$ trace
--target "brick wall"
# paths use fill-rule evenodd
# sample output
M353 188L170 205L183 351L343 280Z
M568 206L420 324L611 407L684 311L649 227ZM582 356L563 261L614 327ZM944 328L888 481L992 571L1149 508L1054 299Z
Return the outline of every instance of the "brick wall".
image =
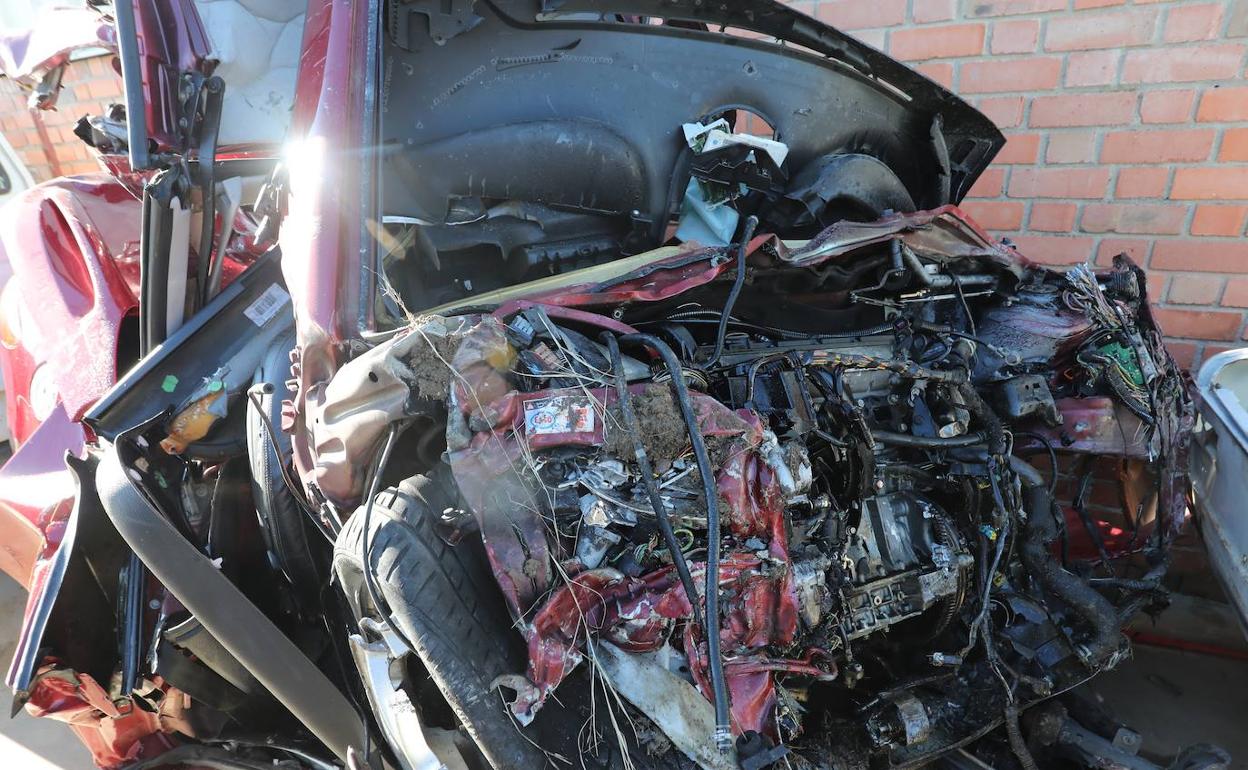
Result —
M1073 264L1095 254L1102 263L1123 250L1150 269L1152 294L1177 359L1190 366L1214 352L1243 343L1248 294L1248 85L1244 75L1248 42L1248 0L795 0L792 4L901 59L972 101L1002 127L1010 141L973 192L965 207L991 231L1015 241L1030 257L1054 264ZM84 147L68 133L79 115L99 111L119 87L106 57L72 63L58 112L41 115L49 141L45 143L11 84L0 79L0 126L39 179L95 168Z
M1248 96L1245 65L1248 42L1248 0L824 0L794 5L899 58L967 98L990 116L1010 139L964 207L992 232L1014 240L1025 253L1046 263L1072 264L1094 253L1101 262L1124 250L1150 270L1152 295L1177 359L1189 366L1222 349L1243 345L1248 292Z
M72 62L67 66L56 111L32 111L27 108L27 94L6 78L0 78L0 129L30 171L35 181L40 182L59 176L98 171L100 167L90 149L71 132L79 118L87 114L101 115L108 103L122 101L121 79L113 69L111 56L98 56Z

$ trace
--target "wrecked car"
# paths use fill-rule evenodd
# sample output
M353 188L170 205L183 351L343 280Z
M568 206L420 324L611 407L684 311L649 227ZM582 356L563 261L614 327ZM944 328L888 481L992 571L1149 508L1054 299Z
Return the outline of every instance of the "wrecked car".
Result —
M442 3L308 2L285 146L246 134L224 60L215 60L198 3L118 2L109 10L128 103L79 127L115 173L38 186L6 213L2 239L17 276L3 297L5 378L18 450L0 474L0 501L14 533L3 566L32 587L21 642L6 681L29 712L68 722L104 768L398 767L913 768L954 755L976 767L1113 766L1125 750L1082 720L1071 691L1130 655L1123 624L1163 601L1169 547L1185 523L1191 399L1150 312L1144 274L1124 256L1101 268L1046 269L987 235L955 206L1004 143L995 126L958 98L872 49L777 2L514 0ZM1058 497L1058 476L1085 457L1121 457L1120 511ZM1175 767L1224 767L1223 751L1196 746Z

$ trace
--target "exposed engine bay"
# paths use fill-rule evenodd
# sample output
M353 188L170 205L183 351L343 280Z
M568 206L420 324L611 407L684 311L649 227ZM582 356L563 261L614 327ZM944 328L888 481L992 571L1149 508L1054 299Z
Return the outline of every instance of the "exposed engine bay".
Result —
M1017 714L1033 703L1065 693L1129 654L1120 628L1136 612L1161 600L1167 548L1184 519L1186 491L1178 470L1192 416L1185 385L1150 318L1141 272L1122 257L1103 273L1081 266L1062 273L1034 266L979 234L953 211L837 226L797 250L749 231L735 247L686 250L607 280L550 294L585 298L581 309L535 299L503 303L492 313L421 317L343 369L332 382L314 434L320 448L344 443L389 455L405 442L373 415L360 432L365 407L381 407L431 441L445 437L446 452L425 475L456 487L438 521L441 537L461 550L481 541L512 626L497 629L527 649L525 667L496 673L489 686L506 694L507 711L518 726L540 725L544 710L573 711L586 675L615 691L599 708L627 710L624 747L634 765L715 767L919 765L1004 723L1010 746L1025 755ZM1133 512L1130 540L1109 555L1095 522L1053 498L1062 455L1116 453L1142 468L1147 487ZM326 453L317 473L323 490L349 499L363 491L364 478ZM373 611L415 636L383 590ZM574 735L583 725L566 715L555 721ZM1077 555L1079 541L1099 544L1088 559Z

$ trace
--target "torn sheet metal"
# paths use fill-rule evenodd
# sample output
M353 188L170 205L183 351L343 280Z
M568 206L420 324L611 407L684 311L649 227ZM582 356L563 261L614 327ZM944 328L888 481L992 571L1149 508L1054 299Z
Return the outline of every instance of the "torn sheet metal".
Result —
M721 753L712 739L714 728L714 711L710 703L690 684L664 667L655 653L627 653L609 642L599 641L594 646L594 663L621 695L663 729L665 734L679 750L705 770L738 770L735 753Z
M365 476L390 424L412 414L421 400L446 400L452 378L452 358L460 340L476 322L475 317L427 316L416 320L385 343L374 347L343 366L330 383L309 395L307 402L309 428L316 458L314 481L326 497L337 505L351 507L363 496Z

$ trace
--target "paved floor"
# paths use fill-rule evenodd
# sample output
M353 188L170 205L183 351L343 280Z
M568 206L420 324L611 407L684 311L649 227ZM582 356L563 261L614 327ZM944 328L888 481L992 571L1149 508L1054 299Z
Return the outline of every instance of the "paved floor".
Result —
M1171 756L1192 743L1213 743L1231 752L1236 770L1248 770L1248 732L1244 716L1248 713L1248 663L1188 652L1136 645L1132 660L1094 680L1089 686L1090 693L1101 700L1118 719L1143 735L1144 750Z
M4 691L0 701L0 767L16 770L87 770L94 767L89 754L66 725L51 720L34 718L22 711L14 719L8 719L9 705L7 688L0 687ZM14 651L15 638L19 630L26 599L25 589L0 572L0 666L6 669Z

